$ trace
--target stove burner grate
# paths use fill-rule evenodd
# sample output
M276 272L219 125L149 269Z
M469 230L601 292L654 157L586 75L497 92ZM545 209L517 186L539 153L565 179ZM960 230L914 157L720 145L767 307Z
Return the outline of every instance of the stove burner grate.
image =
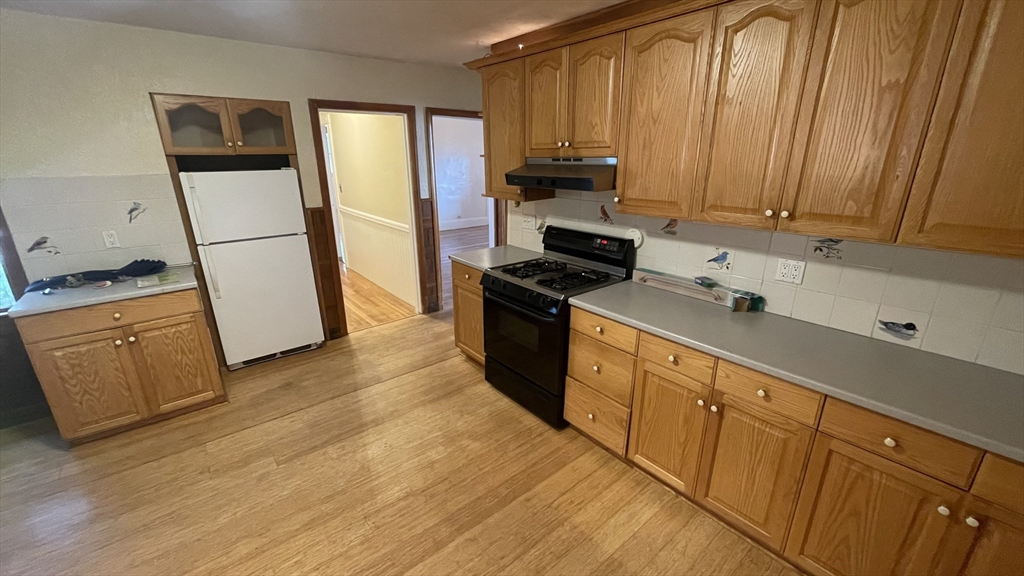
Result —
M554 277L537 280L537 284L543 286L559 291L568 291L583 286L608 280L610 276L607 272L589 270L580 272L570 272Z
M502 268L500 272L522 279L528 278L536 275L564 270L567 268L566 263L554 260L543 258L533 260Z

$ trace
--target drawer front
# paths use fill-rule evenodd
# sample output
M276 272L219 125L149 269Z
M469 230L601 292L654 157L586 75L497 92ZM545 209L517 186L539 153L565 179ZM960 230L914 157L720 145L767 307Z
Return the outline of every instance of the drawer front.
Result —
M816 426L824 400L823 395L802 387L756 371L720 359L715 378L715 389L723 392L740 401L746 401L792 419L802 424L812 427Z
M705 385L711 385L715 367L716 358L709 355L670 341L645 333L640 334L639 356L652 363L695 380Z
M482 291L480 284L483 272L469 266L453 261L452 262L452 277L453 281L473 288L478 291Z
M960 442L909 424L833 398L827 398L819 427L821 431L933 477L959 487L966 488L970 485L983 455L983 451Z
M626 352L632 355L636 355L638 336L639 332L633 328L613 321L578 308L573 308L571 312L571 328L585 335Z
M198 290L191 289L150 296L118 301L18 318L16 322L20 335L25 343L35 342L133 325L139 323L202 311Z
M629 407L631 401L633 379L636 359L629 354L583 335L575 331L570 332L568 375L602 393L625 407Z
M564 415L565 419L589 436L621 456L625 455L629 410L572 378L566 378Z
M975 480L971 488L971 493L995 504L1002 506L1019 514L1024 514L1024 464L991 453L987 453L982 461Z

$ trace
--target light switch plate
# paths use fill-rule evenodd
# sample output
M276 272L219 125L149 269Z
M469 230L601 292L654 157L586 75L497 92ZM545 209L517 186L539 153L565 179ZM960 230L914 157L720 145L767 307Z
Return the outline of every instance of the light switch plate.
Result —
M800 261L779 258L777 269L775 276L775 280L781 282L797 284L802 284L804 272L806 265L806 261Z
M120 247L119 239L115 230L107 230L102 232L102 235L105 246L107 249Z
M522 224L522 229L527 230L535 231L537 227L536 216L532 215L523 215Z

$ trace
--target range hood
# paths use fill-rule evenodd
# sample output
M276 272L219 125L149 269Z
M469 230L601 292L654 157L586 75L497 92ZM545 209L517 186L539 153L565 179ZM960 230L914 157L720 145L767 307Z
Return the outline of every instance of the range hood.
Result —
M527 158L526 164L506 173L505 177L507 185L520 187L586 191L591 192L611 191L615 189L615 175L617 159L613 157L607 158Z

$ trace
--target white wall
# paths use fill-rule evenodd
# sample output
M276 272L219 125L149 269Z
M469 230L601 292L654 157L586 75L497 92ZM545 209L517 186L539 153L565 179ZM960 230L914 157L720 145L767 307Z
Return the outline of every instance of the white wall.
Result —
M488 200L482 196L485 191L483 147L483 132L482 119L439 116L433 116L433 150L435 187L437 198L439 230L488 225Z
M822 250L821 238L766 231L683 222L663 231L670 220L620 214L614 211L613 194L559 191L554 199L525 203L518 208L508 202L508 243L541 251L541 232L522 227L522 214L532 215L545 224L622 235L627 229L636 227L645 233L644 245L638 250L637 267L691 278L706 274L722 284L762 294L767 300L766 311L1013 372L1024 375L1024 261L881 244L843 241L831 250ZM801 286L774 281L779 258L807 261ZM911 339L900 339L883 330L878 321L913 322L919 332ZM724 251L730 254L723 270L707 261ZM602 219L602 207L612 221Z
M421 174L427 174L422 108L428 106L479 110L481 85L477 74L460 68L422 65L346 56L105 23L75 20L0 9L0 203L12 228L45 235L59 228L35 221L23 224L7 212L13 198L44 198L35 213L61 213L60 229L80 231L109 218L80 218L82 204L111 203L170 197L172 189L148 92L159 92L285 100L290 101L305 200L308 206L321 206L321 202L307 98L416 105L417 109L417 148ZM124 249L145 249L145 256L180 260L184 229L138 234ZM75 271L92 263L82 256L73 262L40 258L29 277ZM150 190L132 179L141 175L164 175L163 189ZM36 190L53 185L59 188L52 196L38 197ZM76 231L65 235L82 237L90 245L96 239ZM426 198L428 189L424 177L419 194ZM28 247L16 243L22 257ZM129 253L116 260L131 261ZM55 180L33 183L41 177ZM164 251L164 244L179 247ZM102 258L115 260L109 252Z

